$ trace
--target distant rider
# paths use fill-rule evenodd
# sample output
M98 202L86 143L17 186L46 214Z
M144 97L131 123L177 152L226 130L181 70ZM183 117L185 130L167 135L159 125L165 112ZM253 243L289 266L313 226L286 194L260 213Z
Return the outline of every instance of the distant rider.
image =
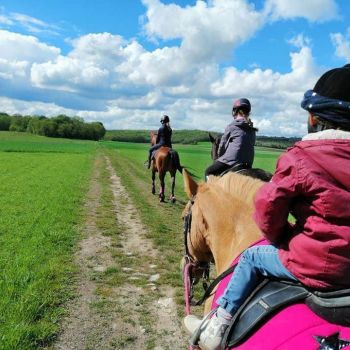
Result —
M172 143L171 139L172 135L172 130L170 126L170 121L169 116L165 115L164 114L160 121L162 125L159 129L157 134L156 143L156 144L151 147L149 151L148 162L148 169L150 168L151 164L152 153L156 150L163 146L167 147L172 148Z
M257 129L253 127L250 117L251 105L249 100L245 98L240 98L234 102L232 110L232 115L234 119L226 128L222 137L218 150L218 157L211 166L208 167L205 172L205 177L212 175L218 175L231 168L236 168L237 170L251 168L254 160L254 148L256 137L256 133Z

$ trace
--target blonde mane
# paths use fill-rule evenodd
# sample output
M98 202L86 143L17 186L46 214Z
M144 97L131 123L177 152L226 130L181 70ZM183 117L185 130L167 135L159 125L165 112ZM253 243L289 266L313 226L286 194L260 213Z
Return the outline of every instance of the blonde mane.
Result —
M246 203L253 208L254 204L253 202L255 195L258 190L264 183L263 181L246 176L231 172L222 177L209 176L208 182L219 186L225 191L229 193L238 199Z

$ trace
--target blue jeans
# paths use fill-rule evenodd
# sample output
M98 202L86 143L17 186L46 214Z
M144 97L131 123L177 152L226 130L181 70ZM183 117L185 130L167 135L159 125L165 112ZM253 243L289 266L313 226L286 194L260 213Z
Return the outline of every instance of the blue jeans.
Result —
M235 313L245 300L258 285L263 277L273 277L297 281L297 280L284 266L281 262L278 255L278 249L272 245L261 245L252 247L243 252L236 267L234 272L224 293L218 300L217 304L233 316Z

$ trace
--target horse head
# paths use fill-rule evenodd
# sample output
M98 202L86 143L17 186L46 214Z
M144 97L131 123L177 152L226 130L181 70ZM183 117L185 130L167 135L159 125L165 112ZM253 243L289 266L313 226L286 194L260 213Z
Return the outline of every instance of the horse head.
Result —
M187 247L193 259L200 262L214 260L216 267L217 273L224 271L229 265L235 257L239 255L243 249L247 248L250 244L261 236L260 232L252 218L253 210L253 198L257 190L263 183L262 181L234 173L230 173L221 178L210 177L208 182L197 184L193 178L184 170L183 175L185 191L190 200L183 211L183 218L187 218L191 215L190 227L187 227Z
M211 156L212 160L216 160L218 157L218 149L220 144L221 138L221 136L217 136L215 137L210 134L212 133L209 133L209 137L211 144L212 142Z
M150 131L150 138L151 146L155 145L156 143L157 136L157 132L155 131Z

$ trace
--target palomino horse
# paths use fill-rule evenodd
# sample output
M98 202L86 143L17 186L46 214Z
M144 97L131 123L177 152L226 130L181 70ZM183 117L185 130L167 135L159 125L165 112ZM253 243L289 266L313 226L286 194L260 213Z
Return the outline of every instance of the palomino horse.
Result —
M230 173L222 177L210 177L208 182L197 184L184 169L183 173L185 190L190 200L183 212L185 220L185 231L187 236L185 240L187 254L195 264L214 261L217 275L221 274L237 260L241 253L248 247L253 245L262 238L261 234L252 217L254 207L253 202L255 194L264 182L234 173ZM226 349L248 350L329 350L350 349L350 312L348 308L343 319L348 322L343 326L331 323L317 315L301 299L273 309L274 311L264 318L260 317L259 322L246 334L236 342L232 339L247 319L242 311L237 323L226 333L223 345ZM230 274L220 282L213 297L206 301L205 313L216 306L216 301L229 281ZM261 314L269 305L267 296L258 306ZM246 315L253 309L248 304ZM244 325L244 331L249 326Z
M243 175L245 175L262 180L267 182L268 181L272 178L272 174L271 173L259 168L245 169L243 166L235 170L231 169L226 170L222 175L223 175L228 172L233 171L238 172ZM209 138L212 144L211 155L212 160L215 161L219 156L218 151L221 139L221 136L213 137L209 132Z
M172 182L171 183L171 190L170 201L175 204L176 198L174 194L175 185L176 171L182 172L182 166L180 165L180 161L178 153L168 147L162 146L156 152L152 160L151 168L152 172L152 194L156 193L155 187L155 183L156 171L159 175L160 185L160 189L159 196L160 202L164 202L165 194L164 195L165 189L165 178L166 172L170 172ZM151 144L152 146L156 144L157 133L152 130L150 134L151 138Z

